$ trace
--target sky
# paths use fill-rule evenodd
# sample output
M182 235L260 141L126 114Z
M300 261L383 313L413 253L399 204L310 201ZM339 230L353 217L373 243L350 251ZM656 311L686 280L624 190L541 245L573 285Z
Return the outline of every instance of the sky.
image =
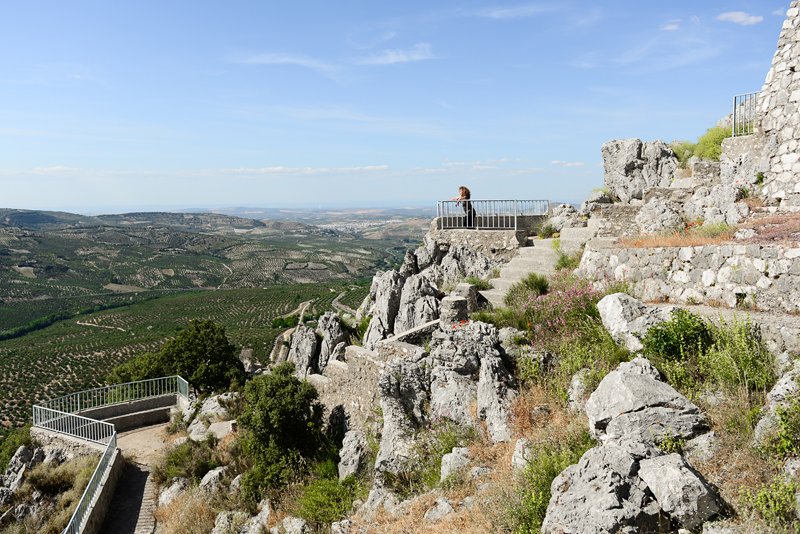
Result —
M474 199L540 199L579 203L603 183L601 144L614 139L696 139L731 110L733 96L762 89L790 1L763 0L645 1L462 2L450 1L149 2L0 1L0 207L73 211L82 213L233 206L422 206L457 196L460 184L469 187Z

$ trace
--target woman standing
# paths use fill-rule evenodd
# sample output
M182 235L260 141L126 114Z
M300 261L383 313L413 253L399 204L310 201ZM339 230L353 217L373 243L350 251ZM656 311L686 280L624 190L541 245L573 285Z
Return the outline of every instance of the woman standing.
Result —
M475 211L470 200L471 194L469 189L464 186L459 186L459 196L450 200L455 200L457 205L461 204L465 213L463 228L475 228L476 215Z

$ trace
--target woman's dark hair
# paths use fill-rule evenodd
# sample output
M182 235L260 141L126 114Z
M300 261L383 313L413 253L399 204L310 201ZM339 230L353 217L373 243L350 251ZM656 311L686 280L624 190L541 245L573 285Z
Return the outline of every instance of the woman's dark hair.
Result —
M465 186L459 186L459 191L466 199L470 199L471 198L471 194L469 189Z

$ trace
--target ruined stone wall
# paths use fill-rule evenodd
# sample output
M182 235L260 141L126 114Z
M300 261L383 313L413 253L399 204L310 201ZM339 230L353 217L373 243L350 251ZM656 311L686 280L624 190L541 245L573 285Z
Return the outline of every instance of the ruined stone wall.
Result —
M797 1L792 1L778 41L778 49L773 58L772 67L768 73L759 98L760 123L756 124L763 142L761 154L769 164L769 171L764 173L763 194L766 198L780 202L780 207L800 209L800 124L800 9Z
M746 245L713 245L690 247L648 248L611 248L585 251L579 269L581 274L594 277L631 281L637 296L649 301L667 301L676 303L705 304L731 307L742 306L754 306L764 311L800 312L800 249L750 244Z
M525 244L527 237L533 233L527 229L515 231L511 230L438 230L438 217L431 224L429 235L439 243L447 243L451 245L460 245L477 251L493 259L507 261L514 257L518 249Z

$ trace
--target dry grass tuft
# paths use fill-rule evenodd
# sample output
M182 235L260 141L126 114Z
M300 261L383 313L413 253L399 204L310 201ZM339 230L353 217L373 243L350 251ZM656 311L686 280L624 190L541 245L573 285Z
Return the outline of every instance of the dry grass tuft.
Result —
M792 214L783 214L760 218L746 223L743 227L755 230L756 234L754 237L745 241L760 244L788 244L800 241L800 213L794 213Z
M621 248L660 248L713 245L720 245L731 241L737 229L736 227L730 227L721 233L707 234L701 232L689 231L649 235L641 235L637 237L621 239L617 245ZM692 230L691 227L686 230Z
M165 534L206 534L213 529L217 514L211 505L211 501L208 496L195 488L172 500L169 505L160 508L155 512L155 517L160 526L160 533Z

